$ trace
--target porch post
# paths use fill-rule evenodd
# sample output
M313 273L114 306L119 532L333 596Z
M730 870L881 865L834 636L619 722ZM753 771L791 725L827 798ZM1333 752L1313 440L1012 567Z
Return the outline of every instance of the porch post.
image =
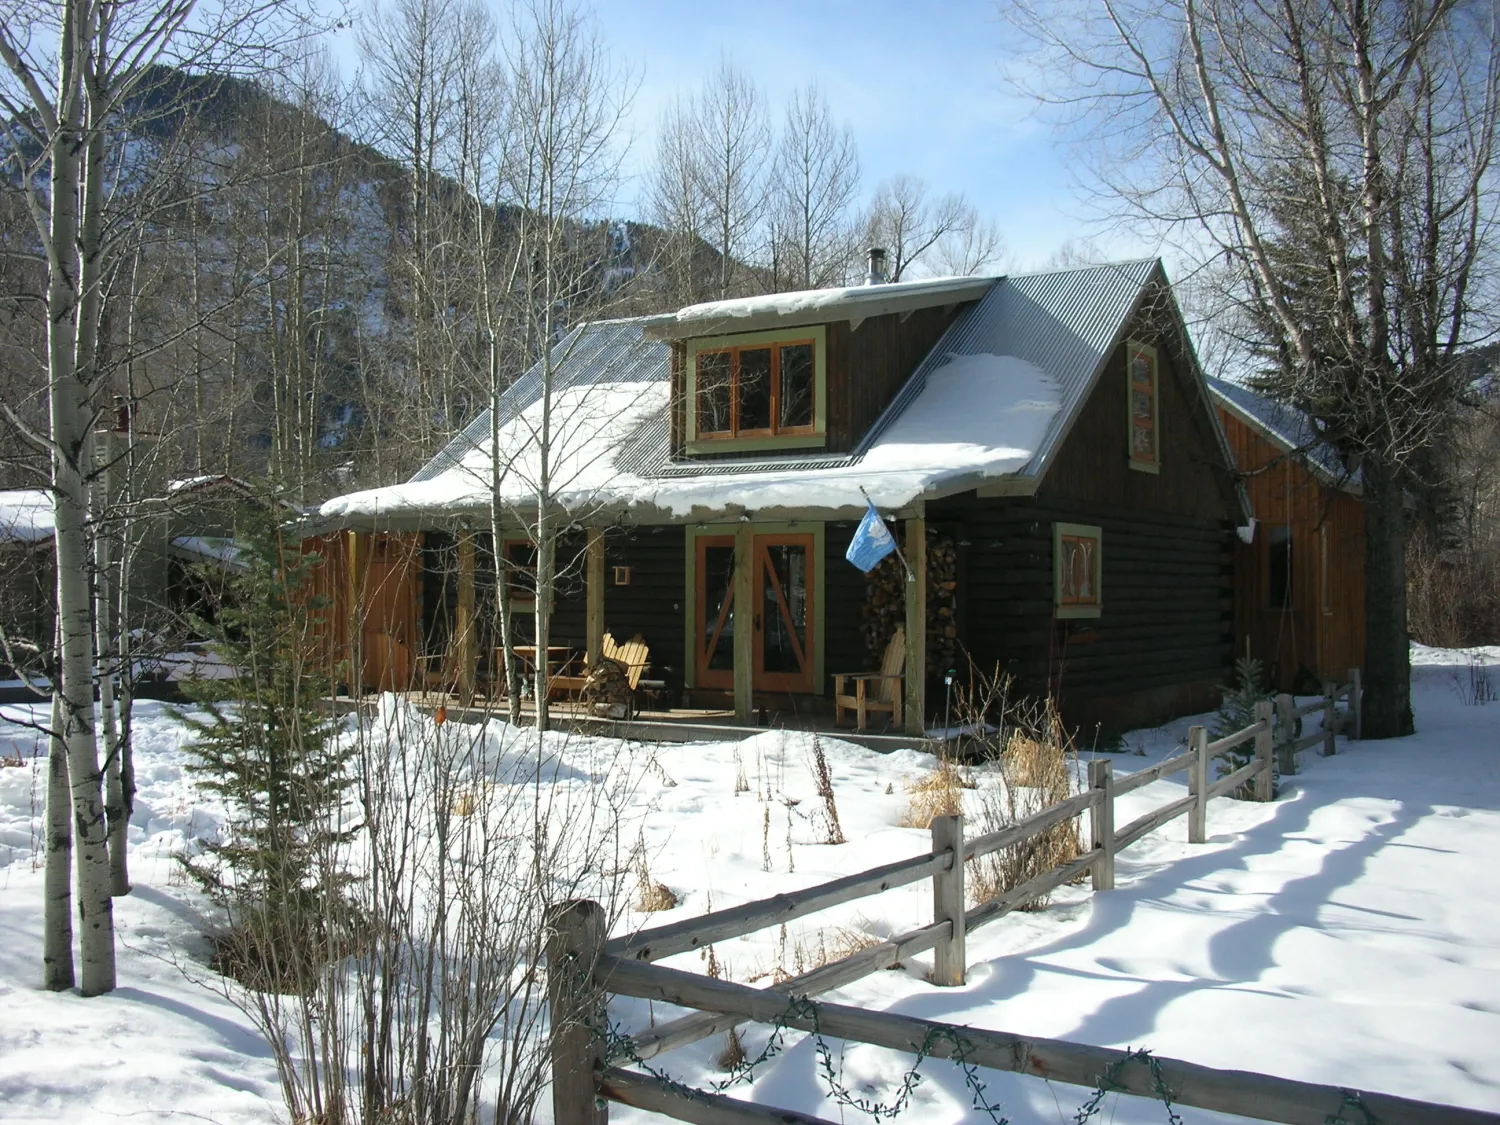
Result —
M365 574L361 568L368 560L365 552L360 550L361 534L355 530L346 531L347 563L347 593L346 634L350 696L357 698L363 695L365 681L363 635Z
M590 667L595 667L602 653L602 640L605 629L605 557L603 529L590 527L587 532L586 585L586 652Z
M736 718L743 723L750 720L753 708L753 681L754 579L754 548L753 525L742 520L736 527L735 536L733 671L734 698Z
M458 577L455 654L457 662L457 674L456 681L460 697L466 701L471 700L474 692L476 663L476 601L475 578L476 558L473 534L465 529L457 534Z
M926 549L925 516L918 516L905 520L905 556L910 571L905 586L905 611L906 661L904 675L904 710L906 733L920 737L925 734L926 634L927 611L926 606Z

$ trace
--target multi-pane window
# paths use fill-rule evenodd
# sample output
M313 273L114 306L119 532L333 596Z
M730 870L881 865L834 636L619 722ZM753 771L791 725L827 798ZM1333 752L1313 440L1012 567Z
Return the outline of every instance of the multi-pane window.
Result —
M696 354L696 432L699 439L813 433L815 425L815 343L811 339L702 350Z
M1059 523L1055 525L1055 598L1058 617L1098 617L1102 609L1102 532L1097 527Z
M1133 467L1155 471L1159 465L1159 432L1158 370L1156 349L1149 345L1132 342L1126 345L1127 362L1129 441L1129 462Z

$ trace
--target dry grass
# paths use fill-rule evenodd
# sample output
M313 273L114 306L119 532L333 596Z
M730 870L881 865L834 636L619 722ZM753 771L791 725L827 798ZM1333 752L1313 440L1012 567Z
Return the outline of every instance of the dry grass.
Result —
M1029 818L1072 796L1077 750L1054 700L1035 701L1011 695L1011 680L998 671L988 678L972 670L969 685L957 693L960 721L974 728L993 732L975 741L982 759L974 834L988 833ZM1082 847L1078 820L1074 817L1017 846L974 859L965 874L970 900L977 904L993 899L1081 855ZM1021 909L1038 910L1050 900L1044 895L1028 902Z
M714 1060L716 1064L721 1070L733 1074L745 1065L746 1057L741 1038L736 1028L731 1028L726 1037L725 1044Z
M775 985L879 944L883 940L867 932L868 924L858 921L854 926L824 929L790 939L786 926L780 926L777 952L773 964L749 977L747 983L753 983L769 978Z
M12 757L0 756L0 768L10 767L11 768L21 768L26 764L23 758L19 756Z
M974 782L966 770L948 758L942 757L935 771L908 781L905 785L908 796L907 805L898 822L900 826L928 829L936 816L957 815L962 811L962 790L975 788Z
M637 878L637 894L635 910L645 913L674 909L679 903L678 896L666 885L653 879L649 870L646 854L646 846L642 833L633 849L632 862Z

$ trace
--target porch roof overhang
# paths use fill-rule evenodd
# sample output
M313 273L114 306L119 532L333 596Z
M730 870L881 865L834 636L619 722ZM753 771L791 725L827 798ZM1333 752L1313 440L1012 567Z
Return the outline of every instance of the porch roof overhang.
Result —
M908 313L924 308L955 305L980 299L998 282L998 277L949 277L829 289L809 290L703 303L689 306L671 315L660 317L644 327L644 335L650 339L673 340L839 321L858 323L875 316Z
M782 523L796 521L836 522L859 520L867 510L863 500L822 503L772 503L756 506L735 502L664 505L653 500L620 496L575 507L558 502L551 512L563 525L577 527L681 526L738 522ZM478 497L438 509L400 506L310 517L296 525L299 537L314 537L344 530L381 533L401 533L462 528L484 531L491 526L491 505ZM926 483L916 495L898 505L877 505L884 516L900 519L923 515L925 504L976 489L984 496L1034 496L1038 481L1019 472L998 476L978 470L954 471ZM537 505L506 503L502 509L501 525L514 527L536 521Z

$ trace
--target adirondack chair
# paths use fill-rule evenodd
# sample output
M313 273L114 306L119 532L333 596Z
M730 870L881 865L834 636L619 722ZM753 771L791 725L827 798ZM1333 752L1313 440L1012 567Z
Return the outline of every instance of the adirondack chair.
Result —
M649 648L640 634L636 634L623 644L616 642L611 633L605 633L601 640L601 658L618 664L624 671L630 694L630 704L633 713L635 697L641 686L643 674L649 663ZM551 677L549 683L553 691L582 691L590 678L586 674L581 676L562 675Z
M870 711L891 713L893 726L902 724L902 704L904 687L905 639L904 627L898 626L885 650L879 671L872 673L839 673L834 675L835 723L839 724L846 709L856 713L856 729L861 731L867 728L867 715ZM852 695L846 692L846 680L853 683L854 691Z

